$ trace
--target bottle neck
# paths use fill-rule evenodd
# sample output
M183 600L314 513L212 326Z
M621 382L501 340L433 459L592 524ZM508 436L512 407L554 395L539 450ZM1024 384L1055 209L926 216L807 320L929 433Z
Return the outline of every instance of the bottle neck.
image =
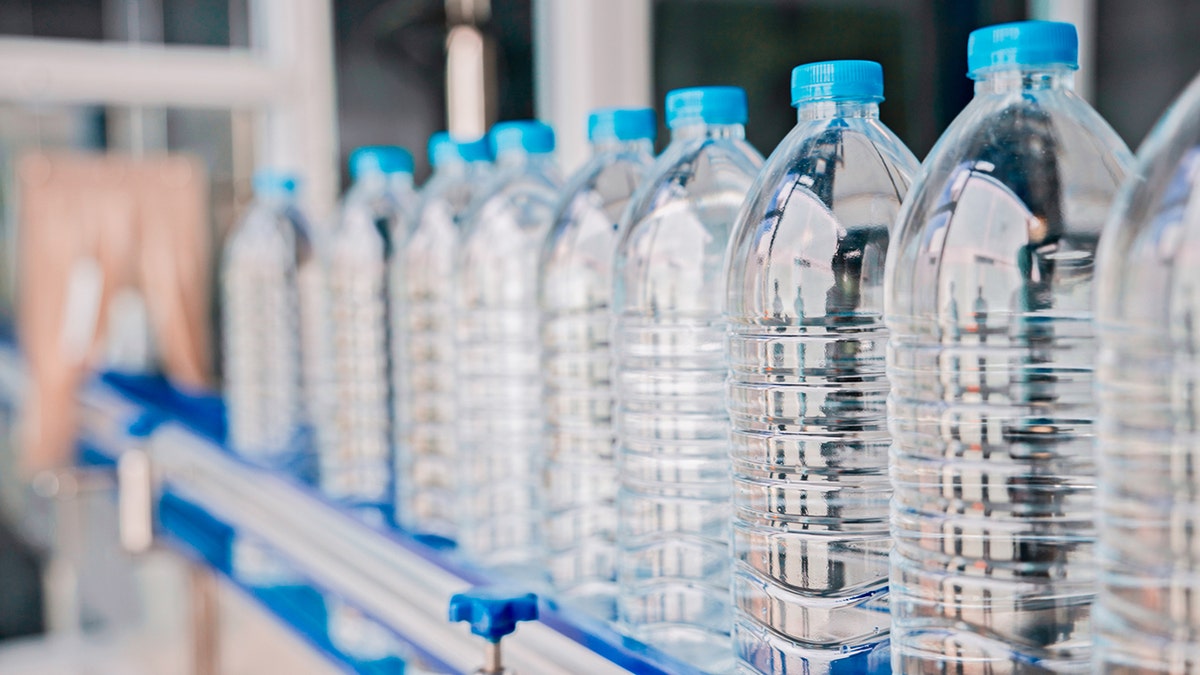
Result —
M671 130L671 141L703 138L735 140L743 140L745 136L745 128L743 124L709 124L699 119L693 120L677 121L675 126Z
M457 157L440 160L434 168L435 175L458 177L464 176L467 172L468 165L466 161Z
M591 143L593 155L607 154L648 153L653 154L653 142L649 139L641 139L623 140L612 138L595 140Z
M411 174L403 172L396 172L387 174L377 171L372 171L358 175L353 186L363 193L370 194L380 194L389 190L411 188L413 184L413 178Z
M398 172L387 175L386 185L389 190L411 190L414 186L414 179L412 174L404 172Z
M272 209L280 209L285 208L293 204L297 200L293 194L279 190L260 191L255 196L255 201L265 207Z
M1075 71L1063 65L1044 65L1038 66L1000 68L976 74L975 95L998 94L1026 91L1049 90L1060 90L1073 91L1075 86Z
M862 118L879 119L879 106L877 101L861 99L825 99L801 102L797 107L797 117L799 122L807 121L838 118Z
M496 159L496 166L501 169L526 168L534 168L546 166L552 163L552 153L531 153L520 150L510 150L512 151L502 152Z

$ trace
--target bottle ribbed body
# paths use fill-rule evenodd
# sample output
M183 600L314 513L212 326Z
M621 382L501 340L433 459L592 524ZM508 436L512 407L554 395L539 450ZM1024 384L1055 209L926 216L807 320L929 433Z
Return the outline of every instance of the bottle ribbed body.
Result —
M744 670L766 674L864 672L886 667L888 646L889 496L885 358L887 332L883 322L883 269L891 227L918 163L898 139L879 122L873 102L853 107L873 110L872 116L842 118L839 109L828 110L832 117L803 120L772 155L751 192L731 246L728 278L729 356L728 408L732 425L735 649Z
M943 135L904 204L887 268L889 423L892 438L892 555L893 668L896 673L1086 671L1090 661L1091 611L1096 581L1094 556L1093 363L1095 348L1092 303L1094 259L1102 223L1129 161L1128 150L1102 119L1071 91L1071 74L1065 69L1000 71L977 82L976 97Z
M539 266L539 292L541 311L541 352L545 422L544 543L548 570L559 597L605 619L615 618L615 589L617 468L614 454L610 349L612 276L618 221L652 159L649 140L604 148L567 184Z
M319 449L321 490L335 499L363 507L387 508L392 499L392 431L393 377L389 346L389 312L390 280L388 268L395 236L403 237L410 218L403 210L411 206L412 190L390 191L384 175L365 176L348 194L342 208L341 221L331 237L328 271L330 295L331 365L331 445Z
M466 219L457 294L458 335L456 360L460 407L458 413L461 460L457 478L458 543L466 556L478 565L529 575L541 566L541 522L542 430L539 317L537 293L538 258L552 221L558 186L548 157L532 155L523 158L505 157L490 187L472 204Z
M286 205L260 202L254 205L224 248L221 271L224 389L227 405L229 443L234 450L255 461L272 462L297 450L295 445L304 426L306 402L302 375L301 292L299 280L317 266L306 227Z
M457 306L455 296L460 250L460 219L485 172L483 163L458 162L439 168L424 187L414 228L395 256L391 271L394 289L393 346L397 395L394 402L396 426L396 521L410 531L452 539L455 534L460 467L457 453L458 403L455 351Z
M745 141L741 125L710 127L700 124L675 130L673 140L652 168L623 220L614 273L614 362L617 446L620 487L618 499L618 616L633 634L703 668L719 672L731 666L729 572L730 469L728 420L724 404L724 254L737 213L762 159Z
M1096 611L1096 673L1182 674L1200 672L1200 559L1196 556L1200 492L1197 425L1200 415L1197 313L1200 284L1200 128L1200 84L1193 82L1141 148L1134 179L1127 182L1106 229L1098 265L1097 307L1101 343L1097 366L1100 417L1098 437L1100 485L1098 496L1100 590Z

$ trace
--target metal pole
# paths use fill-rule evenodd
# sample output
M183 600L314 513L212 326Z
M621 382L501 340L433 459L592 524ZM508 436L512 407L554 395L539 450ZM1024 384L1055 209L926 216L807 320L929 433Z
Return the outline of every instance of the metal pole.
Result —
M323 222L333 213L339 186L333 43L332 8L330 0L253 0L250 7L252 46L285 77L287 95L273 102L259 121L258 144L258 164L298 171L305 181L303 200L314 222Z
M212 572L201 564L192 562L188 564L192 616L191 621L192 655L193 675L216 675L219 671L219 607L217 582Z
M1094 103L1095 80L1096 26L1096 0L1029 0L1028 12L1031 19L1066 22L1074 24L1077 28L1079 41L1079 70L1075 77L1075 90L1084 99Z
M501 651L500 642L488 642L485 649L485 663L483 671L489 675L499 675L504 673Z
M588 156L585 128L586 115L594 108L605 106L652 106L652 4L650 0L575 0L571 2L556 0L534 0L536 114L556 128L559 161L564 170L569 171L579 166Z
M490 19L490 0L446 0L445 4L448 23L448 32L446 44L446 92L447 128L453 136L469 139L484 135L496 116L496 98L494 46L480 28Z

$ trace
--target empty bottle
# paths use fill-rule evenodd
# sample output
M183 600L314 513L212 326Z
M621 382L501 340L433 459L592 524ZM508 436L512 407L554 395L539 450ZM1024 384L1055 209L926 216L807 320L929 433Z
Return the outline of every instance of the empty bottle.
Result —
M672 139L635 194L622 220L614 271L613 310L615 317L613 344L619 477L618 574L618 618L633 635L712 672L724 672L732 666L730 631L730 497L729 424L725 408L724 256L737 213L761 164L761 156L745 141L746 97L739 87L709 87L675 90L666 96L666 119Z
M588 134L594 156L567 183L539 264L539 292L542 315L542 365L546 430L545 514L544 531L547 566L558 595L599 617L615 619L616 464L613 451L610 351L612 275L618 221L653 159L656 118L653 110L612 108L595 111L588 118Z
M455 367L455 293L460 242L461 217L487 177L491 153L485 138L469 141L455 140L443 131L430 137L428 152L434 172L421 190L415 225L393 259L393 345L397 396L395 400L396 440L396 521L411 532L449 539L454 538L460 468L455 450L457 433Z
M967 53L976 96L938 141L904 203L886 270L886 321L888 328L889 426L892 437L892 664L896 673L947 673L1080 672L1089 669L1092 603L1097 583L1094 557L1093 362L1095 352L1092 301L1094 258L1106 212L1130 162L1128 150L1106 122L1072 88L1077 65L1077 37L1072 24L1022 21L973 31Z
M1096 673L1194 674L1200 666L1200 561L1197 557L1200 505L1200 465L1196 432L1200 417L1200 400L1197 396L1198 306L1200 295L1200 210L1200 81L1197 77L1155 129L1140 149L1134 177L1125 184L1105 231L1098 262L1096 299L1100 346L1097 362L1099 421L1098 557L1100 564L1100 588L1096 612Z
M734 646L743 669L764 674L867 672L888 664L889 495L885 360L886 330L883 324L883 268L892 225L919 163L903 143L879 120L879 102L883 100L882 68L870 61L835 61L798 66L792 73L792 99L799 122L771 155L750 192L731 242L727 283L730 373L728 388L734 480Z
M537 576L540 565L542 441L540 346L537 283L537 260L552 223L559 184L553 159L554 135L550 127L536 120L498 123L489 134L496 161L496 175L474 202L465 218L458 292L458 365L460 453L456 476L458 484L458 544L475 564L522 576Z
M298 452L307 418L302 367L301 275L314 272L319 265L312 242L311 230L295 205L297 180L289 174L262 170L254 177L255 201L224 247L221 268L224 376L229 444L239 453L258 462L277 463Z
M397 240L405 238L415 207L411 155L401 147L372 146L356 149L350 157L350 172L354 182L343 200L339 222L331 237L327 275L330 289L332 394L329 398L331 429L329 445L319 449L319 472L321 488L330 497L352 505L378 511L377 515L387 515L392 498L392 379L389 348L389 264Z

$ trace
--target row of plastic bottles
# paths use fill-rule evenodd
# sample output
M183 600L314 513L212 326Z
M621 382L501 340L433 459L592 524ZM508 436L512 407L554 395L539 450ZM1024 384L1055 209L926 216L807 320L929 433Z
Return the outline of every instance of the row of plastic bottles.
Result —
M710 672L859 673L1195 672L1200 668L1197 537L1200 485L1193 453L1198 418L1195 309L1200 307L1193 190L1200 164L1200 84L1194 84L1146 143L1139 166L1106 122L1072 90L1078 39L1069 23L1025 22L976 30L967 47L975 96L921 164L881 121L882 71L873 61L837 61L799 66L791 76L798 124L766 161L745 141L746 95L733 86L677 90L665 99L671 142L655 159L653 110L606 108L588 119L594 157L562 186L556 176L550 127L531 121L498 124L485 140L431 139L433 178L413 193L410 155L394 147L361 150L352 162L357 179L326 242L294 214L291 180L263 176L258 202L227 246L224 263L225 363L232 447L272 463L314 439L323 489L336 500L377 509L394 501L396 523L411 532L453 540L468 560L531 584L548 577L558 597Z

